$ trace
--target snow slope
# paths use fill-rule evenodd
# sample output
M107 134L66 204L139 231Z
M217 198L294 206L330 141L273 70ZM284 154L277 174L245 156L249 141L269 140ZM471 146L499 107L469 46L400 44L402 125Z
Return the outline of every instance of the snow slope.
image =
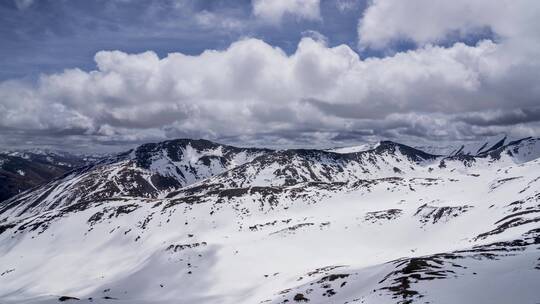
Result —
M377 147L379 143L365 143L367 144L362 144L357 146L343 147L328 149L325 151L343 154L361 152L371 150Z
M538 139L529 138L501 146L481 155L434 156L397 143L385 142L370 150L344 154L313 150L293 150L277 151L240 149L207 142L180 141L152 144L79 171L75 171L47 185L16 197L0 208L0 303L388 303L538 303L540 295L540 152ZM117 182L120 170L127 170L126 178L139 175L150 181L152 174L173 178L178 183L155 191L127 191L99 192L109 182ZM85 188L84 180L96 179L96 187Z

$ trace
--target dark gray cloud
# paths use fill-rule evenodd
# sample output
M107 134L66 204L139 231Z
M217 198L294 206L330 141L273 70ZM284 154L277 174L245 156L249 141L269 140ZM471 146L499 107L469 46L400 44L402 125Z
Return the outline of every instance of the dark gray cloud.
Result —
M509 126L519 124L524 124L532 122L540 122L540 107L532 107L534 108L529 108L501 111L491 111L471 113L459 116L457 119L472 125L481 126Z

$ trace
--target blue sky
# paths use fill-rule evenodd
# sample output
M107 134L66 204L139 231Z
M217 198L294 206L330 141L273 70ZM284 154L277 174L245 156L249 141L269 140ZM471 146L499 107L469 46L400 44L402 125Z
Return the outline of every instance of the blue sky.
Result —
M330 45L346 44L353 48L357 48L357 35L356 28L360 16L366 5L365 1L355 1L345 10L340 10L336 1L321 1L321 20L310 20L300 19L293 15L286 15L279 25L258 22L252 14L251 2L247 0L229 1L219 0L187 1L165 0L161 1L79 0L66 1L46 0L33 1L27 6L18 6L16 1L0 1L0 24L3 46L0 50L0 79L6 79L22 77L34 77L40 73L58 72L64 69L77 67L89 70L95 68L94 54L101 50L120 50L130 53L135 53L152 50L162 57L171 52L181 52L187 54L198 54L208 49L223 49L244 36L259 38L290 53L294 52L301 37L307 35L309 31L316 31L326 36ZM196 15L206 12L217 14L222 18L230 18L246 24L244 28L231 29L197 23Z
M180 137L203 138L244 146L294 147L324 147L350 145L385 139L407 142L438 143L476 140L503 133L514 137L539 136L540 125L540 4L533 0L500 1L480 0L411 0L406 2L397 0L250 0L234 1L212 0L170 0L154 1L132 0L5 0L0 3L0 147L4 149L43 147L76 150L112 151L125 149L141 143Z

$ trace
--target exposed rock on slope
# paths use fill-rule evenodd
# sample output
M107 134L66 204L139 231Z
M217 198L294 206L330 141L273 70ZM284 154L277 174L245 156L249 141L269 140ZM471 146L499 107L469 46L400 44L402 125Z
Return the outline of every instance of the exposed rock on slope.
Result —
M60 300L81 303L422 303L535 303L540 296L536 285L540 278L540 154L535 138L506 144L481 155L436 156L394 142L382 142L374 149L351 153L338 153L314 150L289 150L279 151L234 148L205 141L181 140L144 145L132 151L71 172L48 184L9 200L0 209L0 298L3 303L56 303Z
M24 191L49 181L75 168L82 166L95 160L95 158L92 158L65 153L61 153L49 151L27 151L23 152L0 152L0 203L9 198Z

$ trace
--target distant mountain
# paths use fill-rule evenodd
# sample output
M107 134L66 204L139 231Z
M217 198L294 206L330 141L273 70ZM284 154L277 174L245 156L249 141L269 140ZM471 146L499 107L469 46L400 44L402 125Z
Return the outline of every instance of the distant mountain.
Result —
M413 145L418 149L434 154L450 156L465 155L471 155L473 156L485 154L502 146L507 145L514 141L519 140L511 138L503 134L502 135L492 136L480 141L469 141L459 142L443 143L440 145Z
M512 158L515 162L519 163L526 162L533 160L537 158L540 152L540 138L529 137L516 140L508 140L505 136L505 138L499 141L495 144L490 147L491 148L484 149L476 155L483 157L500 158L506 156Z
M0 152L0 203L5 200L30 188L40 185L53 179L69 171L92 162L98 158L94 156L89 156L77 155L63 152L33 149L35 150L15 151L8 151Z
M433 155L439 155L452 157L455 156L477 156L486 155L502 147L515 145L523 141L531 140L535 141L535 138L512 138L504 134L501 135L493 136L477 141L450 142L446 142L430 144L410 144L411 147ZM343 154L345 154L365 151L375 149L381 142L372 142L354 146L339 147L325 150L325 151Z
M351 146L347 147L347 146L343 147L339 147L325 150L325 151L343 154L360 152L364 151L371 150L377 147L379 143L377 142L375 143L367 143L355 146Z
M536 303L540 296L537 286L540 278L540 138L525 139L498 141L448 154L428 153L413 147L390 141L383 141L366 149L331 151L309 149L275 150L232 147L204 140L181 139L142 145L134 149L75 169L0 204L0 303L204 303L320 303Z

